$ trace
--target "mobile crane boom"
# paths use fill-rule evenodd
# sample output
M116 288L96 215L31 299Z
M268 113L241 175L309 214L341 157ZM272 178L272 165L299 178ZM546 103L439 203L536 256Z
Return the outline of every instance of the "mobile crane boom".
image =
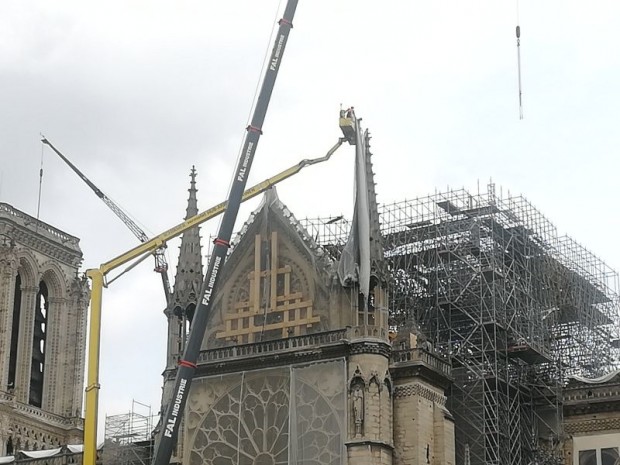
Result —
M288 0L283 17L279 22L279 27L250 124L247 128L242 151L238 161L228 199L228 203L214 243L214 247L200 292L200 299L197 304L184 355L178 366L173 394L173 400L169 405L164 416L158 445L154 455L153 465L168 465L172 454L187 399L196 368L196 364L212 305L212 297L217 288L221 270L224 264L233 230L250 170L262 130L261 130L284 52L298 0Z
M117 205L107 196L83 173L46 138L42 137L41 142L49 146L94 192L117 216L143 244L150 239L145 232ZM159 247L153 253L155 260L155 271L160 273L167 303L170 301L171 292L168 274L168 265L166 260L164 247Z

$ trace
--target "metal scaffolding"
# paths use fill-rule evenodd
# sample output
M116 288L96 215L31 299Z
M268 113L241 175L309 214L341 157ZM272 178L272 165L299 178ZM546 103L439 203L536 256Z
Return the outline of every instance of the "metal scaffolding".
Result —
M559 236L555 227L522 196L498 196L492 183L485 192L473 194L465 190L451 190L419 199L386 205L381 208L383 245L391 276L390 303L391 324L395 328L411 328L424 334L438 353L450 358L454 380L449 397L449 407L456 420L457 463L500 465L556 464L561 462L560 440L562 433L561 391L569 375L598 376L618 364L619 320L617 274L602 261L570 238ZM306 227L335 258L343 237L340 224L322 220L305 220Z
M153 429L153 415L150 406L141 403L133 400L131 410L127 413L109 416L105 417L105 440L102 455L102 465L150 465L152 457L153 445L152 433Z

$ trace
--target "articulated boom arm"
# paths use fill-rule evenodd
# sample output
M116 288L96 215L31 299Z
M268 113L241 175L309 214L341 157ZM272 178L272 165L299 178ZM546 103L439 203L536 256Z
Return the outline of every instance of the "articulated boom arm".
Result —
M228 202L224 201L200 213L156 236L144 243L102 264L98 270L104 277L111 271L120 267L134 260L143 258L147 254L151 253L159 247L163 246L170 240L179 236L186 231L207 221L223 213L226 209ZM243 193L242 202L253 198L264 192L271 187L276 185L300 172L305 167L328 161L335 152L348 139L340 138L328 151L325 156L312 159L305 159L277 174L249 188Z
M134 260L141 260L158 248L163 246L170 240L179 236L186 231L203 223L221 214L227 207L228 202L224 201L169 229L146 242L100 265L99 269L89 269L86 274L92 279L91 312L89 335L89 346L87 386L86 391L84 433L84 465L96 465L97 413L99 382L99 349L102 296L105 276L110 272ZM242 196L242 201L246 201L259 195L271 187L300 172L303 168L322 162L328 161L335 152L347 139L341 137L335 145L331 147L325 156L313 159L304 159L297 164L247 189Z
M43 136L41 142L47 145L76 173L91 189L117 216L143 244L149 240L145 232L117 205L108 197L91 181L66 157L57 149ZM169 303L171 292L169 280L167 272L168 266L163 247L159 247L153 253L155 260L155 271L161 274L166 299Z

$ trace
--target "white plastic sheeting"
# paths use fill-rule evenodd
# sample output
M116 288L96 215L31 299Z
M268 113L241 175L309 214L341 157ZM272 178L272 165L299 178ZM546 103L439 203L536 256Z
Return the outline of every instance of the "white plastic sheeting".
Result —
M61 448L54 448L56 449L51 449L36 451L20 451L26 456L32 458L43 458L55 456L61 452Z
M80 444L76 445L68 445L66 446L69 451L73 453L79 453L83 452L84 446ZM101 448L101 444L98 448L99 449Z
M371 266L370 259L370 224L368 184L366 167L367 149L359 122L355 117L356 139L355 188L355 207L350 235L342 253L338 268L339 277L342 285L349 285L353 282L357 282L366 302L369 295Z
M13 456L7 456L3 457L0 457L0 464L5 464L12 463L15 461L15 457Z
M569 376L572 378L580 382L591 384L598 384L608 382L619 374L620 374L620 369L616 370L596 378L590 378L592 379L582 377L577 375Z

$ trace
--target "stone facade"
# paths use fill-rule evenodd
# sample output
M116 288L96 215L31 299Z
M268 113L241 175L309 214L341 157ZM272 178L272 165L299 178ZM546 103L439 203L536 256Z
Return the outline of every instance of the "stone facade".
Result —
M443 387L447 379L439 376L437 370L429 369L430 355L421 349L405 352L410 354L408 361L395 363L392 368L395 376L394 399L394 407L395 465L404 465L411 463L441 465L455 465L454 422L451 415L446 408L446 400ZM427 364L415 363L425 359ZM443 372L447 375L447 364Z
M77 276L82 257L78 239L13 208L9 204L0 203L0 457L21 450L35 450L82 441L82 422L81 415L85 359L85 336L89 289L85 278Z
M335 263L317 246L272 191L246 225L236 244L221 278L223 285L216 297L187 405L180 445L174 456L174 463L197 464L219 457L222 464L265 463L281 464L292 463L392 465L397 464L454 464L454 429L452 419L445 406L445 393L450 377L449 365L427 348L415 348L409 344L394 346L387 325L386 293L379 279L371 288L370 305L362 312L357 290L345 287L334 277ZM168 380L172 379L173 370L169 370Z
M603 379L595 380L573 379L563 392L564 428L564 438L563 446L565 461L565 465L615 465L620 463L620 371L616 371Z
M400 335L410 343L394 345L388 322L386 273L369 148L370 136L355 121L357 197L354 224L345 247L332 251L320 246L280 200L273 188L267 191L260 207L250 217L235 240L220 277L220 285L214 297L196 373L187 402L184 423L171 463L193 465L212 463L231 465L284 465L288 463L322 465L454 465L454 425L445 405L445 391L450 383L450 366L428 348L416 347L415 337ZM186 309L196 306L200 250L197 231L183 235L172 306L165 311L169 321L168 364L164 377L164 405L168 404L177 361L185 334L185 321L192 320ZM193 176L188 211L195 210L195 190Z

